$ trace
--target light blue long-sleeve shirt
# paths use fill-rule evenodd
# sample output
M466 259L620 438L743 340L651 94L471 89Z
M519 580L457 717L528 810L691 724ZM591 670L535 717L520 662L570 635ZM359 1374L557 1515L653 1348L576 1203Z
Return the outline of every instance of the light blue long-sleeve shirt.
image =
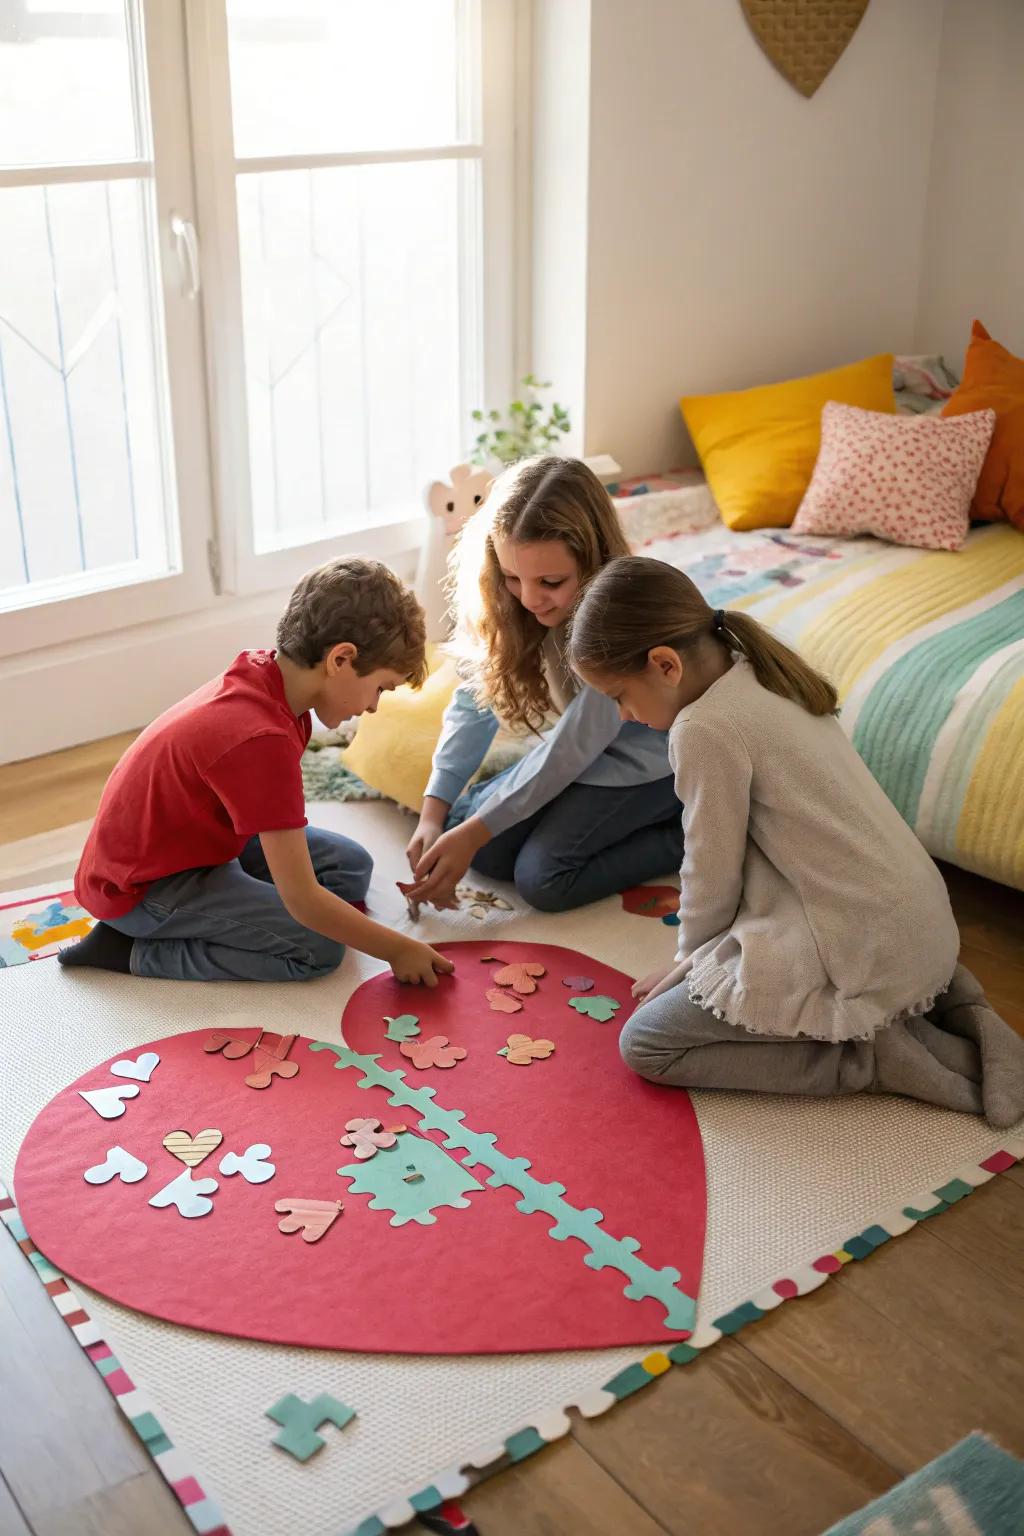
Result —
M620 720L617 706L604 695L584 685L567 704L558 721L514 768L500 777L476 811L494 836L531 816L574 782L607 787L630 786L656 781L670 774L666 734ZM469 687L459 686L446 712L425 794L453 804L482 762L500 724L490 707L478 703Z

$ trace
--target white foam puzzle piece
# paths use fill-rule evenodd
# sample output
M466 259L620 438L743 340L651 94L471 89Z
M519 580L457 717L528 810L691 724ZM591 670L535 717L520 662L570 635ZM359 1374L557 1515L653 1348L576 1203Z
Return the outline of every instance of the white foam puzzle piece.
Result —
M115 1061L110 1068L111 1073L118 1077L131 1079L140 1082L149 1082L155 1069L160 1063L160 1056L157 1052L146 1051L134 1059L126 1058Z
M240 1172L249 1184L261 1184L273 1177L276 1171L276 1166L267 1160L273 1150L269 1144L257 1143L249 1146L244 1153L240 1155L233 1152L226 1153L219 1163L219 1172L227 1177Z
M174 1205L181 1216L189 1219L204 1216L212 1210L213 1202L209 1198L220 1186L215 1178L201 1178L193 1180L191 1170L186 1168L149 1200L150 1206L162 1208Z
M80 1096L104 1119L120 1118L125 1112L125 1100L136 1097L140 1091L138 1084L127 1084L123 1086L113 1085L91 1090L79 1090Z
M122 1182L129 1184L138 1182L148 1174L148 1165L119 1145L109 1147L104 1161L84 1171L83 1178L92 1185L103 1185L118 1176Z

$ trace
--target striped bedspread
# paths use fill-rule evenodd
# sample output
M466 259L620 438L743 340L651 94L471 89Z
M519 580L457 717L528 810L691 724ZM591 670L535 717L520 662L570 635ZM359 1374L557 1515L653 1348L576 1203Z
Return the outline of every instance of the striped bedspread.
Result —
M906 549L867 538L850 541L794 536L787 529L737 534L719 527L694 536L656 540L642 551L685 569L714 606L742 608L766 624L836 682L842 703L841 721L871 771L933 856L1024 889L1024 535L1003 524L974 530L959 554Z

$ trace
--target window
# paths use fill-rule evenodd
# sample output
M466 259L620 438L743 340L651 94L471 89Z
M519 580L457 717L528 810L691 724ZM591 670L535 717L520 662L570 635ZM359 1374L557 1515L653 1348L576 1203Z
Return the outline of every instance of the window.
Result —
M210 605L217 593L283 586L316 560L357 545L388 557L417 538L423 485L462 457L473 405L506 392L512 380L512 0L80 0L0 0L0 589L0 649L14 651Z

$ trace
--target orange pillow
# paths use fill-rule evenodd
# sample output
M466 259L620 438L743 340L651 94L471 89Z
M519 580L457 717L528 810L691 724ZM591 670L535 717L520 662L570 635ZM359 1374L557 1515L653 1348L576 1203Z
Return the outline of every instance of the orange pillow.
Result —
M992 407L996 413L995 429L976 489L971 509L971 517L987 521L1008 520L1024 532L1024 361L993 340L980 321L975 320L965 359L963 381L940 412L945 418Z

